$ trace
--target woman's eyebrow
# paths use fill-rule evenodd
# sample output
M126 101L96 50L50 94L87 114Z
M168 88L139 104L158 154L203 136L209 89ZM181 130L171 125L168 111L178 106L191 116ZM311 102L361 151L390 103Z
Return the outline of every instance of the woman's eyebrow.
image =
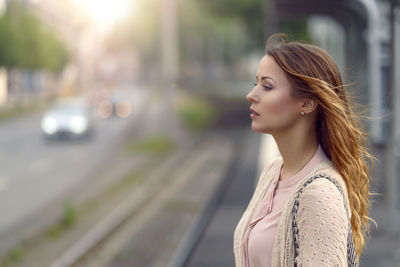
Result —
M262 75L261 80L270 79L274 82L276 81L271 77L269 76L263 76ZM259 76L256 76L256 80L258 77Z

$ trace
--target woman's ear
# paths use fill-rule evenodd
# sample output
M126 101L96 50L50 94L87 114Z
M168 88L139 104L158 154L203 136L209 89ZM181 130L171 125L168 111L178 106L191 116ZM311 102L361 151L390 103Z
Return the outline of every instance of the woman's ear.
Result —
M309 98L307 98L302 101L301 110L306 114L312 113L316 108L317 108L318 104L315 99Z

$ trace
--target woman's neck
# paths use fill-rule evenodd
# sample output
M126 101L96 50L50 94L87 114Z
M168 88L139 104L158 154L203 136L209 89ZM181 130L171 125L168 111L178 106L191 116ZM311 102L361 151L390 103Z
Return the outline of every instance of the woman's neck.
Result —
M280 176L280 180L284 180L294 175L300 171L312 158L315 154L318 148L318 143L315 131L290 131L292 132L287 132L273 135L276 142L281 155L283 159L283 165Z

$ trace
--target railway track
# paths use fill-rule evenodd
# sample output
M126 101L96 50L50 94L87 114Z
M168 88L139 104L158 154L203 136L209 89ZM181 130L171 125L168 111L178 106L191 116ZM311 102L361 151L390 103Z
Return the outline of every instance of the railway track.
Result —
M51 267L75 266L104 266L109 265L126 244L133 241L142 242L142 238L137 238L152 221L159 221L159 227L162 237L160 242L169 245L156 255L165 255L159 259L159 266L164 266L169 262L169 266L183 266L212 215L229 181L229 174L226 174L227 169L232 170L232 159L226 155L236 154L233 150L233 144L225 139L206 137L175 155L158 168L154 172L140 187L135 189L125 200L101 221L96 225L54 262ZM183 220L175 222L172 227L170 221L162 224L162 220L168 217L166 202L171 206L171 199L189 211L178 215ZM132 256L133 266L148 266L144 259L141 263L137 256ZM190 214L195 207L197 215ZM152 245L158 245L156 240ZM154 230L146 229L150 233ZM118 266L117 262L111 266ZM159 217L164 213L163 217Z

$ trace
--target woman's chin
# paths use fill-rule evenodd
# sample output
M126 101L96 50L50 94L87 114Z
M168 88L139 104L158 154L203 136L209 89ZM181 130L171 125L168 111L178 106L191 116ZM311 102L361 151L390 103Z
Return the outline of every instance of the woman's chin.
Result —
M254 124L254 121L251 126L253 131L260 133L265 133L269 134L270 133L269 129L265 128L259 127L258 126Z

